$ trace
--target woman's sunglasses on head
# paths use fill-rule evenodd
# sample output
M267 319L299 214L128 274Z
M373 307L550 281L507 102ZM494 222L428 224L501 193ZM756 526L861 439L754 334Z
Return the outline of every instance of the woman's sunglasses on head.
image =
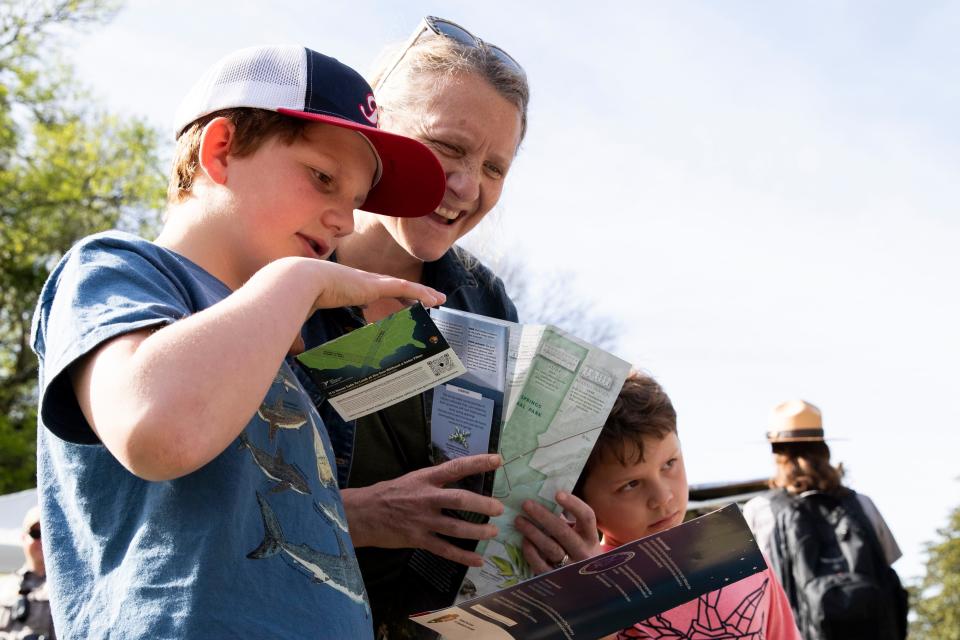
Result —
M379 90L407 53L425 33L431 32L436 35L447 37L465 46L475 48L484 48L492 52L502 64L525 77L525 72L518 62L504 50L497 46L486 42L475 36L466 29L448 20L432 16L425 16L411 38L399 53L391 66L380 78L375 88Z

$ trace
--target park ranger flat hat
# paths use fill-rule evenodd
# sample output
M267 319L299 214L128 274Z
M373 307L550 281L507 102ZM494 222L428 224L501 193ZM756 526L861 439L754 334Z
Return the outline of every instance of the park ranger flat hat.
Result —
M767 434L767 439L770 444L797 442L821 442L825 441L821 413L818 407L803 400L796 399L780 403L771 411Z

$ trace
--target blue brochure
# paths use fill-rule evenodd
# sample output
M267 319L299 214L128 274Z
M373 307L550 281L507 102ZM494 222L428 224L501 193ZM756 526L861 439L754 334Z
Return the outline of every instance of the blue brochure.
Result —
M450 459L466 455L489 453L491 428L494 420L495 402L493 398L486 397L480 392L471 390L459 385L455 381L434 388L431 431L435 447L443 452L444 457Z
M431 310L431 318L451 348L466 368L466 373L451 381L434 389L431 413L431 454L436 464L465 455L498 452L499 436L502 420L507 374L508 327L486 318L443 308ZM469 479L464 487L486 495L492 494L493 473L486 476Z

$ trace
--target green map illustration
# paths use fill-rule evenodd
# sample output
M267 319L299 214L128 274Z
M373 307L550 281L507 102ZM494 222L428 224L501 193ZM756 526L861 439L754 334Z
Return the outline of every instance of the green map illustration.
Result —
M418 324L412 315L411 308L406 308L381 320L353 331L337 339L300 354L297 359L310 368L318 370L335 370L350 366L366 369L381 369L385 361L405 347L423 349L427 346L412 336Z
M538 354L531 362L530 374L516 402L516 408L501 433L500 452L506 462L495 474L494 496L503 499L509 499L509 505L520 505L526 499L537 499L547 476L529 464L535 453L545 442L556 442L562 440L565 428L577 427L555 418L578 373L561 366L542 355L545 345L554 345L559 350L572 355L578 364L586 359L590 351L550 329L544 331Z

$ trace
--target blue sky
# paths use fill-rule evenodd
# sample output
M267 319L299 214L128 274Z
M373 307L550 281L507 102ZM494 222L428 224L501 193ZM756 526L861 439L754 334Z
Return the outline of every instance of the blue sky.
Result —
M772 467L763 435L769 409L784 399L803 397L821 406L836 459L846 463L850 485L874 497L906 554L896 567L905 578L921 573L922 545L960 501L960 405L960 296L960 161L959 6L955 3L831 2L444 3L323 1L307 12L303 2L192 1L131 2L111 24L70 41L79 76L112 109L142 116L165 131L181 96L204 67L234 48L263 43L302 43L366 71L386 44L405 40L423 14L442 14L506 49L526 67L532 88L529 134L512 169L500 206L469 243L494 262L504 256L523 255L532 281L573 272L569 295L592 301L601 316L617 318L624 327L619 354L656 375L675 399L692 483L764 477Z

